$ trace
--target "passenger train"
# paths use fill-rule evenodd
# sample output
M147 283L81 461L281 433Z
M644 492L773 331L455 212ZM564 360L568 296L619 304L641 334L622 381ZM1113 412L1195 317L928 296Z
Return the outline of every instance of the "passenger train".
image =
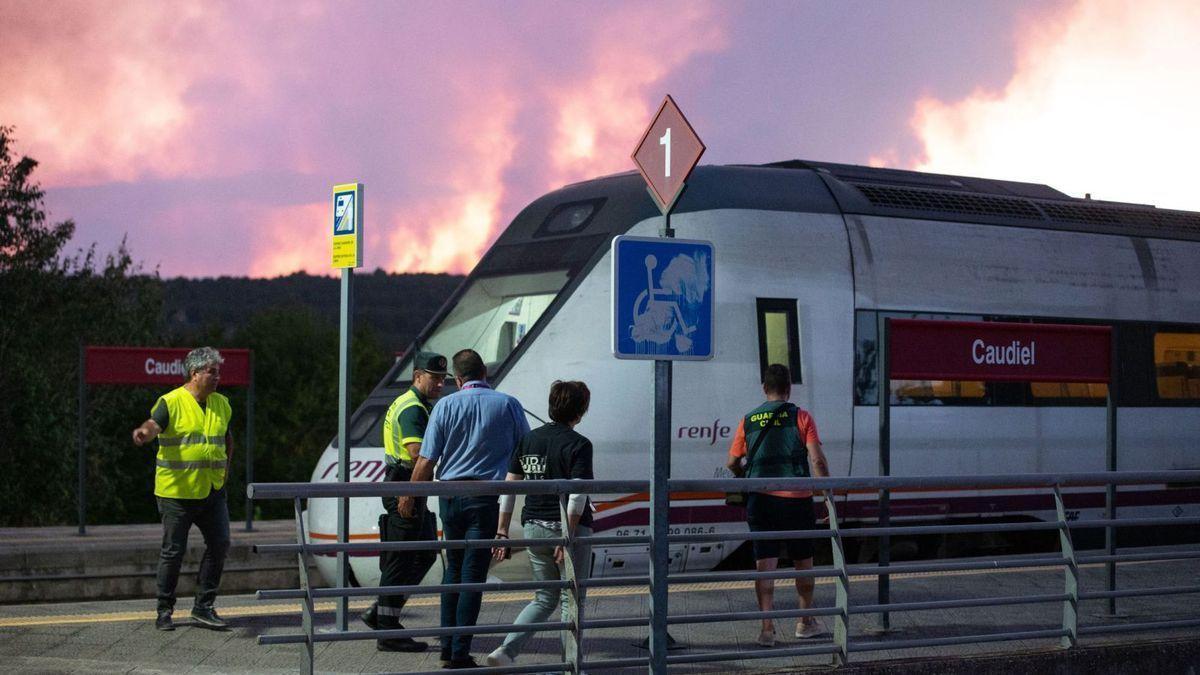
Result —
M878 395L875 356L879 316L965 320L1068 323L1113 326L1118 357L1118 470L1200 470L1200 214L1069 196L1045 185L796 160L758 166L700 166L670 219L678 237L714 242L716 320L715 359L674 365L672 477L723 478L730 440L743 413L761 402L760 373L768 362L787 362L793 369L793 401L814 415L833 476L869 476L878 473ZM636 171L572 184L539 198L519 213L418 338L416 345L448 355L470 346L485 356L494 386L522 400L534 428L545 418L548 386L555 379L584 379L593 393L591 410L577 429L594 441L596 478L649 477L653 438L652 363L614 359L610 348L610 244L617 235L656 236L663 220ZM891 382L891 474L898 475L1104 471L1106 385L950 381ZM1053 516L1053 503L1043 494L1009 491L894 494L893 519L947 520ZM408 387L412 361L401 357L354 414L350 432L352 481L383 479L382 418L391 401ZM744 514L715 494L677 494L671 504L671 529L684 532L745 531ZM1118 493L1122 513L1200 516L1200 486L1168 484ZM649 507L646 494L594 495L596 532L621 535L646 534ZM611 546L594 550L594 576L626 574L647 566L646 546ZM735 549L737 543L685 544L671 551L674 570L711 570ZM311 542L336 540L336 501L310 500L307 519ZM351 505L352 541L376 540L379 499L355 499ZM839 512L851 522L875 517L875 494L847 494ZM1072 517L1099 518L1104 493L1086 490L1071 497ZM338 452L332 442L314 468L313 482L336 481ZM377 557L351 557L354 578L364 586L378 582ZM317 560L326 579L333 579L333 558Z

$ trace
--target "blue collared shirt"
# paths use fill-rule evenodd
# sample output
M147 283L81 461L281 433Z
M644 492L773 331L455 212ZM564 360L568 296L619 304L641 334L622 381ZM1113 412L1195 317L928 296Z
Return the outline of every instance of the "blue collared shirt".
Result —
M420 454L424 458L437 463L436 476L437 480L459 480L463 479L500 480L505 478L509 460L520 439L530 430L522 405L515 397L494 390L484 381L472 381L463 385L462 389L444 398L435 405L429 419Z

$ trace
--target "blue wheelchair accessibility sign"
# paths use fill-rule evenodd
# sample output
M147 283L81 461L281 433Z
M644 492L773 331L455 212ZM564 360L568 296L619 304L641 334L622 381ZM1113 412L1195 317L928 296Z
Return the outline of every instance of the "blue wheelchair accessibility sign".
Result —
M668 360L706 360L714 357L713 327L715 306L713 299L714 279L713 244L707 241L619 236L612 242L612 292L613 322L612 347L614 356L623 359Z

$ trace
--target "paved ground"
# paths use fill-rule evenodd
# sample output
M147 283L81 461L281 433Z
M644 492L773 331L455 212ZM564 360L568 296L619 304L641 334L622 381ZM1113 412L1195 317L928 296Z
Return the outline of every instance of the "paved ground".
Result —
M185 625L170 634L153 630L153 600L0 606L0 656L9 672L242 673L296 672L302 664L302 646L259 646L257 635L299 632L299 615L296 603L260 602L248 596L221 597L218 608L235 626L221 633ZM884 637L872 633L877 617L858 614L852 618L851 639L861 645L873 640L895 640L1058 628L1062 617L1062 603L895 613L891 622L896 630ZM893 578L893 601L902 601L1058 593L1063 590L1063 571L1050 568L1026 568L1017 570L904 575ZM316 668L326 672L371 672L436 670L437 651L418 656L377 652L371 642L319 643ZM1083 604L1080 625L1200 618L1194 594L1120 600L1121 618L1107 618L1102 600ZM711 652L762 653L755 643L757 623L745 621L674 626L671 632L686 648L672 654ZM670 598L672 614L737 612L754 610L753 592L748 581L676 588ZM1200 560L1128 563L1119 569L1120 588L1200 585ZM968 646L852 652L852 661L1044 650L1057 649L1058 639L1036 639ZM644 586L592 590L586 610L591 617L646 616L650 599ZM722 672L819 668L830 663L828 655L730 661L677 667L678 672ZM646 636L645 628L589 631L585 646L590 659L644 656L646 652L633 644ZM479 623L504 623L513 620L529 596L523 593L487 594ZM1084 646L1119 641L1196 637L1198 628L1083 638ZM412 627L437 625L437 597L414 597L405 623ZM559 648L551 637L534 638L519 664L553 661ZM855 578L851 587L854 604L867 604L875 600L875 578ZM1083 568L1083 590L1103 588L1103 567ZM818 580L817 605L832 606L834 595L832 581ZM777 609L795 608L795 593L782 582L777 591ZM791 620L777 623L782 648L802 646L790 636ZM478 637L474 651L480 658L498 644L499 636ZM320 629L332 627L332 604L321 605ZM185 618L189 607L182 599L177 614ZM350 605L357 612L367 605L363 600ZM828 643L828 638L817 638L813 644Z
M155 593L155 577L162 537L162 524L145 524L89 526L86 536L79 536L76 527L0 528L0 603L150 597ZM255 544L288 543L296 541L294 520L256 521L253 531L245 531L243 522L231 523L231 546L226 562L223 586L228 592L252 592L260 588L295 586L298 582L295 555L253 553L252 549ZM203 537L193 528L181 575L181 591L190 594L203 549Z

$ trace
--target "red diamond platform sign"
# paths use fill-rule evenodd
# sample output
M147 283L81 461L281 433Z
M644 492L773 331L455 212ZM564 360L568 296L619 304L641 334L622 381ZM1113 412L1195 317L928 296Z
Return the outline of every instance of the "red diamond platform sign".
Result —
M706 148L672 98L668 95L632 154L632 158L657 200L661 210L665 213L671 210L683 187L686 180L703 154Z

